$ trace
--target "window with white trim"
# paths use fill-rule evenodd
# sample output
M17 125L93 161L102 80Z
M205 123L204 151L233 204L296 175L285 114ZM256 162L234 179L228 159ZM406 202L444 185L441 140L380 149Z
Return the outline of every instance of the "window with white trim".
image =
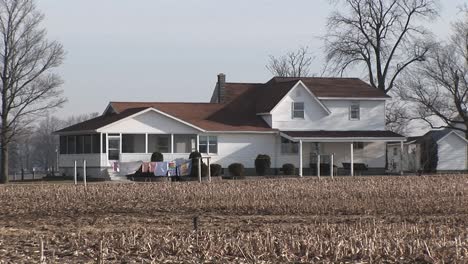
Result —
M281 153L284 154L297 154L299 149L299 144L298 142L294 142L286 138L282 137L281 140Z
M148 134L148 153L158 152L163 153L170 153L171 151L170 147L171 141L171 135L165 134Z
M292 105L292 118L295 119L304 119L304 102L293 102Z
M174 153L191 153L191 152L196 150L196 135L188 134L174 134L173 149Z
M209 153L214 154L218 153L218 141L216 136L200 136L199 139L199 152L202 153Z
M350 120L360 120L360 107L359 103L352 103L350 107L350 112L349 114Z
M146 142L146 138L145 134L122 134L122 153L145 153Z

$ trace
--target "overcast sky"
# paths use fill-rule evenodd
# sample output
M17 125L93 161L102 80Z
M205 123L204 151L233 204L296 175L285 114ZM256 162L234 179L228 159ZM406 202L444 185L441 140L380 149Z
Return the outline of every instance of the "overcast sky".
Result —
M313 72L319 72L322 66L322 41L318 38L324 34L326 17L335 7L327 0L294 0L290 1L242 0L229 1L219 0L187 0L183 1L165 0L39 0L38 7L46 16L44 24L48 31L48 38L61 41L67 52L66 60L59 70L65 82L63 87L69 102L55 113L61 117L92 112L102 112L109 101L208 101L216 82L216 75L223 71L227 76L227 81L252 82L265 82L272 76L265 68L269 55L279 55L302 46L308 46L317 58L313 66ZM446 36L451 21L459 15L457 7L466 2L462 0L443 0L442 12L438 21L428 26L440 37Z

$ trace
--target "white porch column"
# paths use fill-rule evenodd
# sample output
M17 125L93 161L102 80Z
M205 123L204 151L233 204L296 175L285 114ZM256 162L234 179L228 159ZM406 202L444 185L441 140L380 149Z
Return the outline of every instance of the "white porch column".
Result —
M106 151L106 160L108 160L109 147L108 144L109 146L108 142L109 140L108 136L109 137L108 133L104 134L106 135L105 141Z
M354 144L355 143L351 142L350 147L350 172L351 176L354 176Z
M104 159L105 161L103 165L106 166L111 166L113 165L109 163L109 137L108 133L105 133L105 140L104 140L101 138L105 143L103 150L104 152L105 150L105 159Z
M400 141L400 174L403 175L403 160L404 146L404 142L402 141Z
M201 135L197 134L196 141L196 151L199 151L199 148L200 136Z
M319 179L321 175L321 170L320 166L321 162L321 155L319 154L317 154L317 175Z
M145 153L148 153L148 133L145 133Z
M120 161L120 157L122 153L122 133L120 133L120 138L119 145L120 143L119 152L120 156L119 154L119 159Z
M171 154L175 153L174 152L174 134L171 134Z
M99 143L100 141L100 154L104 153L103 152L103 147L102 149L103 143L103 133L99 133L100 139Z
M303 143L301 139L299 142L299 176L302 177L303 177Z
M332 179L334 175L334 154L333 152L330 156L330 175Z

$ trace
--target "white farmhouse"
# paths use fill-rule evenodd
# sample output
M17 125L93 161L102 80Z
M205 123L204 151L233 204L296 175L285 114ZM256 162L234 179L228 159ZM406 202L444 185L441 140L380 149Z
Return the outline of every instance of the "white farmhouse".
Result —
M241 163L248 169L254 168L254 159L259 154L268 154L272 161L272 168L279 168L286 163L294 163L300 175L309 175L317 173L317 167L330 168L331 161L335 166L334 172L352 174L358 163L360 169L366 169L362 173L377 174L385 172L386 143L406 140L401 135L385 130L385 102L391 98L359 79L353 78L289 78L275 77L265 83L226 83L224 73L219 75L210 103L115 102L110 102L101 116L57 131L60 136L60 171L72 176L75 160L81 166L83 160L87 160L88 174L97 177L108 177L107 170L115 161L149 161L152 152L161 152L166 160L188 157L190 152L198 150L205 156L211 156L211 163L219 163L224 169L232 163Z

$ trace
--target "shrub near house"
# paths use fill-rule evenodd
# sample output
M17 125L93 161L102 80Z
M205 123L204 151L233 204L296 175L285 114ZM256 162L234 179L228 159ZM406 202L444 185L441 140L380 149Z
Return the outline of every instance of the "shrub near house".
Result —
M265 154L259 154L255 160L255 167L257 175L262 176L264 176L271 165L271 157Z
M243 164L239 163L233 163L228 166L228 169L231 176L240 177L246 176L245 175L245 169Z

